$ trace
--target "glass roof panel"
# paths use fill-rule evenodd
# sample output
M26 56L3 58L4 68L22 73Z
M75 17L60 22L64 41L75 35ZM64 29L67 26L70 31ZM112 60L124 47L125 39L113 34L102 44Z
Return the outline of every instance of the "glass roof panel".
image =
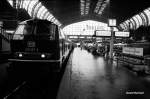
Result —
M144 11L147 16L148 20L147 21L149 26L150 24L150 11L147 9L145 10Z
M43 19L47 19L47 17L48 17L50 13L49 12L45 12L47 13L43 16Z
M28 10L29 15L31 16L31 14L35 5L38 1L39 0L32 0L29 5Z
M40 8L42 6L40 2L39 2L34 9L34 12L33 17L37 16L36 15L36 14Z
M93 35L95 30L108 30L108 25L105 23L100 22L91 20L86 20L88 21L84 21L71 24L63 28L63 30L65 33L65 35Z
M143 12L142 12L134 16L129 19L132 24L132 29L136 29L140 27L141 26L149 26L150 24L150 8L145 9ZM121 24L125 22L125 21L121 23L120 25L122 28L122 25Z
M136 27L135 26L136 29L139 28L140 25L138 20L134 15L133 19L135 20L135 25Z
M86 0L85 13L86 14L90 13L89 12L90 4L90 0Z
M125 21L124 23L125 27L125 30L128 30L128 25Z
M13 5L13 0L7 0L12 7Z
M48 19L51 20L55 17L51 14L49 14Z
M141 16L143 25L146 26L146 17L143 12L139 14Z
M30 4L30 0L25 0L24 2L25 6L24 4L24 9L28 10L27 9L29 4Z
M20 6L19 8L25 9L32 18L36 17L40 19L46 19L56 23L56 24L60 26L61 24L49 11L44 7L46 6L43 6L41 2L38 1L40 0L16 0L17 5L19 2ZM13 6L13 1L16 1L14 0L6 0L11 4L9 5ZM81 0L81 5L84 5L82 4L86 1L85 0ZM86 8L89 9L89 5L87 2L87 7ZM85 11L88 12L88 11L89 10ZM89 1L91 0L86 0ZM18 8L17 6L16 9ZM84 12L84 7L83 10ZM83 6L85 7L85 5Z
M42 12L43 10L44 12L45 7L43 6L41 6L37 13L37 16L35 17L39 18Z
M140 26L144 24L143 23L142 19L140 15L138 15L134 16L138 19L139 23Z
M94 10L95 14L96 12L97 14L99 9L102 4L102 0L98 0L98 1Z
M80 0L80 7L81 15L84 15L84 12L85 8L84 10L85 6L85 0Z
M122 29L126 29L125 28L123 24L120 24L120 26Z
M126 27L124 23L122 23L123 27L124 31Z
M98 1L94 10L94 12L98 14L102 14L103 11L106 7L109 2L109 0L98 0Z
M130 19L132 26L133 24L133 28L131 29L136 29L136 24L134 19L132 18Z
M41 19L43 19L43 17L47 11L47 9L44 9L39 17Z

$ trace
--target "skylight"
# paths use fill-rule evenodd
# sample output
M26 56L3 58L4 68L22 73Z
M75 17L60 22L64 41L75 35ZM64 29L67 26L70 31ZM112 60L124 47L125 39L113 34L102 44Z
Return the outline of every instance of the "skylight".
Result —
M129 19L123 22L119 25L124 31L128 31L130 29L134 29L134 30L139 28L141 26L150 26L150 8L145 9L143 12L142 12L136 15L135 15Z
M96 21L90 20L86 20L88 21L84 21L71 24L63 28L63 30L66 36L67 35L93 35L95 30L109 30L109 29L106 23L104 23Z
M80 7L81 15L85 15L89 14L90 4L91 1L89 0L80 0Z
M60 26L61 26L61 23L52 15L53 14L49 12L45 7L46 6L43 6L41 2L38 0L16 0L16 5L15 5L16 7L17 5L16 10L17 8L18 7L22 9L25 9L32 18L46 19ZM6 0L11 4L9 5L13 6L13 0Z
M98 1L94 10L94 12L101 15L104 10L109 2L109 0L98 0Z

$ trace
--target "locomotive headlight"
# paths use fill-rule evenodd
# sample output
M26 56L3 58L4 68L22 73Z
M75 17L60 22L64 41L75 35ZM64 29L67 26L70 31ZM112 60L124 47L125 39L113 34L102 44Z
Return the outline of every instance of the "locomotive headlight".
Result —
M23 54L21 53L18 54L19 57L23 57Z
M47 56L45 54L41 54L41 58L45 58Z

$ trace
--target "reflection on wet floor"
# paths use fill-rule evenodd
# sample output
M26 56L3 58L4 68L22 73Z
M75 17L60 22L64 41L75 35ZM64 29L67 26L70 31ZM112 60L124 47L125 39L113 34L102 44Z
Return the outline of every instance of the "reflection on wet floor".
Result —
M95 57L90 53L86 51L76 47L69 61L59 89L59 91L57 99L134 99L132 98L141 99L149 99L150 95L150 82L148 82L139 77L126 69L120 66L117 67L115 62L110 60L105 59L102 57Z

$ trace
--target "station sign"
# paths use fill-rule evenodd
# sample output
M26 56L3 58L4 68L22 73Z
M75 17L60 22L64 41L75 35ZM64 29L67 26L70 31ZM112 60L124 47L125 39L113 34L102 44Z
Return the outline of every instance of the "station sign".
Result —
M131 47L123 47L122 53L127 54L138 56L143 56L143 48L139 48Z
M79 38L86 38L84 36L80 36Z
M129 37L131 35L129 34L131 33L127 32L116 31L115 34L116 37Z
M108 19L108 26L113 27L115 27L117 25L116 20L117 19Z
M95 36L102 37L110 37L111 35L111 31L106 31L96 30L95 32Z
M69 36L69 39L79 38L77 36Z
M91 39L93 37L88 36L90 37L87 37L87 39Z

